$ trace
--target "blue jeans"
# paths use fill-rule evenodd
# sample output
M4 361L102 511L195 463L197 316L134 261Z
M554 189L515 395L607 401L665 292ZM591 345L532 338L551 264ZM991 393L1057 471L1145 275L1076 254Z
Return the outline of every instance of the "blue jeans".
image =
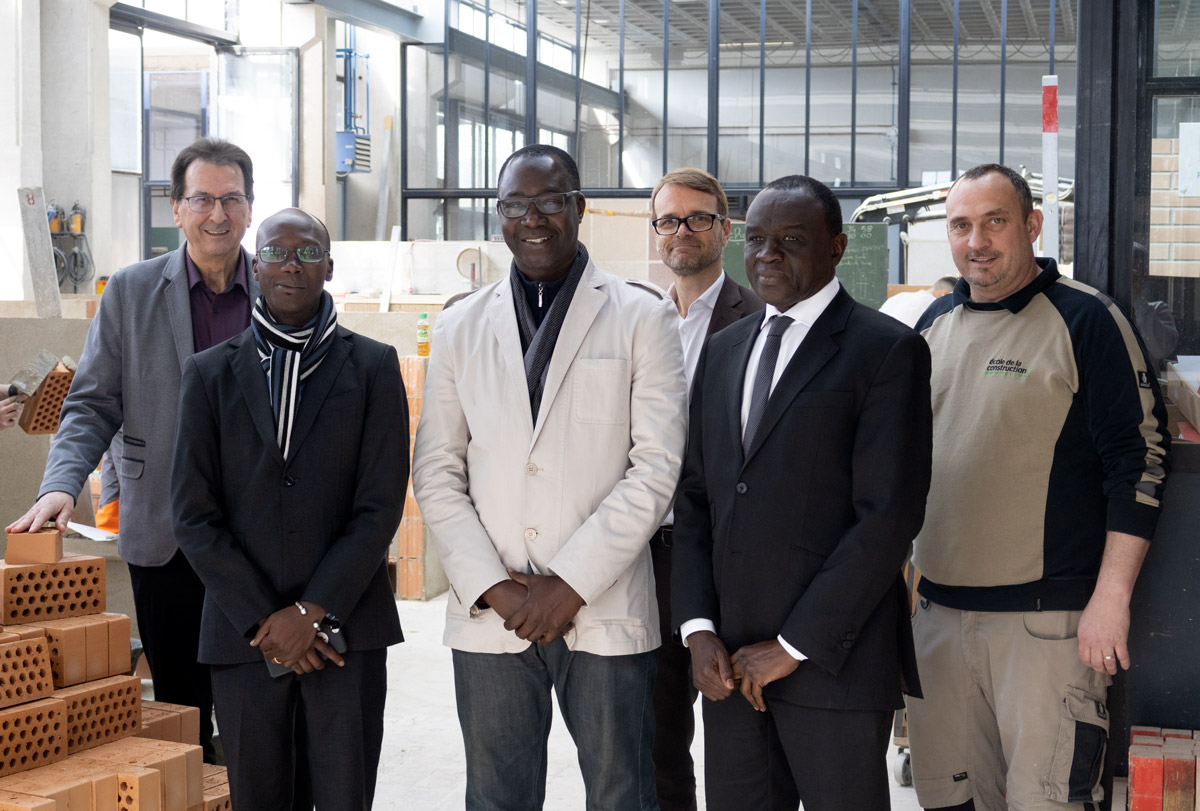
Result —
M466 811L533 811L544 806L548 739L552 723L551 687L556 692L562 717L575 743L587 795L586 811L658 811L652 754L654 732L651 696L655 670L654 652L610 657L570 651L561 638L547 645L534 644L519 654L452 652L458 713L465 743L467 767Z

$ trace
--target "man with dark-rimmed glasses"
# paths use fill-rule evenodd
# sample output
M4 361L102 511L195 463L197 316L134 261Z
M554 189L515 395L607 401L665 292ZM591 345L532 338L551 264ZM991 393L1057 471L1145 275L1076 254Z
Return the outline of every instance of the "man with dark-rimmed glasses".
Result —
M675 278L667 294L677 309L676 327L682 347L689 390L703 344L710 335L743 317L763 310L763 303L753 291L736 283L723 271L722 254L730 235L727 198L717 178L697 168L683 168L668 173L655 185L650 204L658 254ZM663 645L657 651L658 670L653 695L656 728L653 752L658 798L662 811L692 811L697 807L696 786L690 749L695 727L693 705L697 695L690 672L691 658L686 648L672 636L670 606L671 552L673 541L673 514L669 514L650 540Z
M182 150L172 165L170 194L175 221L186 240L177 251L124 268L112 276L91 327L69 395L64 402L60 428L52 444L37 503L6 530L21 533L51 520L64 531L81 488L119 429L124 435L122 458L115 460L121 488L118 552L129 566L139 633L152 673L156 700L199 707L205 759L213 760L209 668L196 662L204 588L176 543L171 525L169 484L182 365L187 357L242 332L249 325L251 304L260 292L249 272L250 257L240 244L250 223L253 198L252 162L246 151L226 141L200 139Z
M534 145L515 152L500 170L497 211L514 262L509 277L466 298L439 318L435 327L414 456L414 490L452 585L444 641L452 650L458 711L467 752L467 811L541 809L544 799L552 687L578 750L590 810L658 810L653 777L651 692L660 637L648 538L666 513L679 473L685 433L685 382L672 309L657 295L595 267L577 236L585 204L574 159L554 146Z

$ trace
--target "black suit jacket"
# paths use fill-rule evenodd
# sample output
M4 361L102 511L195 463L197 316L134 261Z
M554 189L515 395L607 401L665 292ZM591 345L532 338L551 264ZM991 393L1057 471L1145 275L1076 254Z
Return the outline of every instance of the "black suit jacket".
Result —
M725 273L723 283L715 303L706 335L710 337L717 332L746 316L760 312L764 309L764 303L753 291L739 284Z
M267 384L251 330L188 359L184 367L171 492L175 533L180 546L206 587L200 642L200 661L211 664L234 664L262 659L248 643L259 621L296 600L311 600L341 620L350 651L377 648L403 641L386 569L386 552L401 518L409 466L407 402L395 349L338 326L325 360L304 384L293 433L291 458L285 462L277 444Z
M699 362L692 395L689 445L676 501L672 615L677 625L694 618L711 618L730 653L746 645L782 637L809 658L789 676L767 686L765 695L805 706L865 710L888 710L902 706L901 690L919 696L906 591L900 576L901 565L923 521L931 464L930 352L920 336L897 321L858 304L841 289L791 359L771 396L753 447L743 455L740 417L745 371L763 316L745 318L710 339Z

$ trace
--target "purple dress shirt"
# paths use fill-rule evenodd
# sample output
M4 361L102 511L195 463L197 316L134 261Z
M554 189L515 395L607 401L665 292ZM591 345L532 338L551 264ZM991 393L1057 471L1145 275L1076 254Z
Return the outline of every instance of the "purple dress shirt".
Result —
M220 293L214 293L203 280L198 269L184 248L190 294L190 306L194 347L194 352L200 352L243 332L249 326L251 308L245 255L242 251L233 280L228 289Z

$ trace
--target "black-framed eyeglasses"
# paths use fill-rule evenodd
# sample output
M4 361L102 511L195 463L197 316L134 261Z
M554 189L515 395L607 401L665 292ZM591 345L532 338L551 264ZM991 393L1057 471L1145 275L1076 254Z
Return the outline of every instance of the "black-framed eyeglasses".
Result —
M568 201L581 193L577 190L574 191L544 194L534 198L520 197L511 197L497 201L497 210L503 216L511 219L524 217L532 203L542 215L552 215L560 213L566 208Z
M225 213L239 212L245 209L249 203L249 199L247 195L239 193L235 193L217 197L206 195L197 195L181 198L187 205L190 210L196 213L207 213L212 211L216 203L220 202Z
M299 262L307 264L319 263L328 254L320 245L306 245L295 249L290 249L277 246L265 246L259 249L255 254L260 261L270 264L278 264L286 262L293 253Z
M723 216L717 214L697 213L684 218L672 217L664 217L653 220L651 224L658 235L673 235L677 233L682 223L686 223L689 230L694 233L704 232L712 229L715 223L727 219Z

